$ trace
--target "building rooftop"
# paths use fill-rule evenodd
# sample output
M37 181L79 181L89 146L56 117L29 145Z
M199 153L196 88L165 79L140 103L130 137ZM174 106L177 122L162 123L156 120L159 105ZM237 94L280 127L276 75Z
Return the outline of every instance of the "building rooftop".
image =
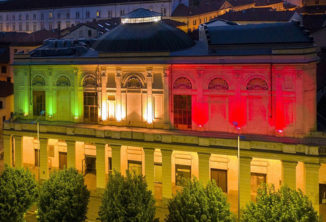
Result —
M35 46L40 45L44 42L43 41L49 38L57 38L58 36L58 32L56 31L41 30L28 34L30 33L18 32L0 32L0 41L3 42L10 43L11 45L20 46Z
M4 2L0 2L0 11L15 11L20 10L24 11L34 9L60 8L67 7L85 6L92 5L106 5L110 4L127 3L131 3L156 2L152 0L63 0L50 0L52 1L44 0L11 0Z

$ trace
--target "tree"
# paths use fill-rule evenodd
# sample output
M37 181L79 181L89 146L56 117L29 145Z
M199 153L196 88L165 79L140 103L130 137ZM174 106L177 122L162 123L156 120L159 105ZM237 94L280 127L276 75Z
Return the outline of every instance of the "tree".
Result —
M256 203L250 202L242 212L241 219L242 222L260 222L264 221L269 222L318 222L318 217L317 213L313 208L312 204L308 198L300 191L293 190L285 186L276 191L273 186L262 185L258 191Z
M169 214L166 220L168 222L173 222L194 221L203 222L207 221L214 222L225 222L234 221L234 217L230 211L229 205L227 202L226 196L223 192L215 183L215 181L209 182L206 187L205 187L196 180L188 181L182 191L178 193L174 198L169 201L168 206Z
M37 198L37 186L34 179L32 175L28 170L20 169L14 169L6 166L4 171L0 176L0 221L5 222L18 222L23 221L24 215L29 208Z
M85 221L86 217L88 203L90 194L87 188L84 184L84 179L82 175L77 172L77 170L71 168L69 169L63 170L56 172L50 176L49 180L44 182L40 190L38 206L38 217L39 221L44 222L60 221L65 222L72 221L76 222Z
M132 174L127 171L126 178L117 172L109 175L109 180L102 200L102 204L99 211L99 219L103 222L132 221L147 222L151 222L154 220L155 212L155 202L151 191L147 190L147 185L144 178L140 175Z

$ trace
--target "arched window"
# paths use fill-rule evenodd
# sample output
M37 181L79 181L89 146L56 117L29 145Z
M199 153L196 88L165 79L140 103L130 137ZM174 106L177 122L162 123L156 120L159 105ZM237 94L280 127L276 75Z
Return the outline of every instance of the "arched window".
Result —
M173 86L174 89L192 89L192 85L190 80L184 77L179 77L181 78L176 79Z
M43 77L39 75L38 75L34 77L32 81L32 86L45 86L45 81Z
M97 87L97 82L95 77L91 75L88 75L84 78L83 83L83 87Z
M56 84L56 86L66 86L66 87L71 85L70 82L70 80L65 76L60 76L57 81Z
M127 80L125 84L125 88L135 89L139 89L142 88L142 83L138 77L133 75L134 76L130 76Z
M209 82L208 89L213 90L228 90L229 88L228 83L223 79L219 78L215 78Z
M265 80L264 80L260 78L253 78L255 79L251 79L248 83L247 86L247 90L268 90L268 86Z

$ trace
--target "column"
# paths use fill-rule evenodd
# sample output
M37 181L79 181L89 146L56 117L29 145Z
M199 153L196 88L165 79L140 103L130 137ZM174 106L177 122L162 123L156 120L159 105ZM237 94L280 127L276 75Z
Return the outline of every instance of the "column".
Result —
M100 144L96 143L95 146L96 144L96 187L101 189L105 189L106 182L105 171L105 144Z
M116 119L118 122L122 120L122 109L121 92L121 70L117 70L116 73L115 79L116 85L116 99L115 97L116 103L116 111L115 115Z
M319 172L320 164L312 163L304 163L305 173L305 188L306 194L311 201L314 208L318 213L319 211Z
M287 161L282 161L282 185L285 185L292 189L296 190L296 170L297 162Z
M48 160L48 139L44 138L40 138L39 142L40 144L40 164L40 174L39 176L40 180L44 180L48 179L49 175Z
M209 168L209 162L211 154L209 153L198 153L198 160L199 164L198 168L199 174L199 180L202 184L206 186L209 181L210 177L208 176L210 175Z
M161 149L162 159L162 193L163 199L170 199L172 196L172 177L171 160L172 150L167 150Z
M67 168L76 168L76 145L75 141L66 140L68 141L66 141L67 147Z
M148 187L148 189L152 191L153 194L154 192L154 153L155 149L153 148L143 148L145 155L145 176Z
M169 105L170 107L169 100L169 83L168 79L169 73L170 70L166 69L164 71L163 81L164 97L164 121L166 124L170 124L170 120Z
M10 166L12 166L12 136L10 135L3 135L3 139L4 153L4 164Z
M106 71L103 71L101 78L102 86L102 113L101 111L102 117L102 121L106 121L108 118L108 108L107 99L108 101L107 92L107 75Z
M15 153L15 168L22 168L23 166L23 152L22 141L22 137L20 136L14 136L15 140L15 147L14 151L15 149L14 155Z
M152 76L152 70L148 69L150 70L147 70L148 73L146 78L147 84L147 123L151 124L152 123L154 118L153 111L153 104L152 87L152 81L153 83Z
M247 203L251 201L251 168L250 166L252 158L248 157L241 157L240 160L240 170L239 168L240 174L240 192L239 190L240 196L240 209L244 208L245 207Z
M120 172L121 166L121 145L110 145L112 153L112 170L115 171Z

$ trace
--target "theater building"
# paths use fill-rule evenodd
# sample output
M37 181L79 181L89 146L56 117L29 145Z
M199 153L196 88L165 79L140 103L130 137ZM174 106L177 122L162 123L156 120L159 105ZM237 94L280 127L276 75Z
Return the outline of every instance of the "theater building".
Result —
M5 163L18 167L28 167L41 179L47 179L52 171L73 166L86 176L93 175L97 190L105 188L109 172L116 170L124 174L128 169L144 175L156 198L165 200L172 197L182 186L183 178L197 178L204 184L213 179L228 196L232 211L237 212L238 204L238 174L240 174L240 207L255 197L259 184L265 182L278 188L283 185L303 190L311 200L316 210L324 209L326 198L326 151L310 134L316 130L316 64L317 58L312 40L297 24L293 23L206 27L205 31L206 39L195 43L181 31L162 23L160 14L140 9L122 17L122 24L99 39L91 46L86 41L49 40L28 55L16 55L14 70L15 120L4 124ZM241 137L240 142L241 157L238 165L237 150L239 133Z

